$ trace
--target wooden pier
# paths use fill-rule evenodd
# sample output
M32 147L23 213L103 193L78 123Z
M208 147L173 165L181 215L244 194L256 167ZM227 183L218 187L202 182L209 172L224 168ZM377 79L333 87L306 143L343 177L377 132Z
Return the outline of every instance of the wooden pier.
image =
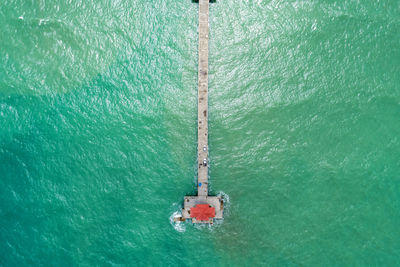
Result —
M199 0L199 22L198 31L199 35L198 56L198 196L208 196L208 120L208 50L209 28L208 24L209 22L209 0Z
M191 219L193 223L213 223L215 219L223 219L223 200L218 196L208 196L208 176L209 160L208 137L208 56L209 26L209 0L199 0L199 18L198 31L199 35L198 44L198 115L198 158L197 162L198 170L198 180L197 182L198 196L186 196L184 199L184 207L182 211L182 216L179 220Z

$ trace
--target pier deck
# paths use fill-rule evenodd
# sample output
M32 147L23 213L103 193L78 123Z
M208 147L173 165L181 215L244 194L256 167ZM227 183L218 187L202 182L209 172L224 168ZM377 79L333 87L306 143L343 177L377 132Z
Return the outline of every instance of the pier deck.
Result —
M213 223L214 219L223 219L223 202L220 196L208 196L208 176L209 160L208 137L208 56L209 24L209 0L199 0L199 20L198 31L199 35L198 46L198 117L198 179L197 187L198 191L198 196L186 196L184 199L184 206L182 210L182 216L177 220L182 220L191 219L193 223ZM194 215L195 213L200 216Z
M199 23L198 30L199 34L198 57L198 196L208 196L208 120L208 37L209 29L208 25L209 15L209 0L199 0Z

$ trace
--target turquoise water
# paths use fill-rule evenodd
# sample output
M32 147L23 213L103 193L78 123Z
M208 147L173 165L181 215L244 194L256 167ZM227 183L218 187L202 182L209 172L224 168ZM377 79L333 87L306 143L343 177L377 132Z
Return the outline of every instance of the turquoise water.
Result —
M224 222L212 227L197 227L187 224L176 226L171 223L171 216L180 209L183 196L195 193L196 170L197 38L197 5L188 0L120 1L49 1L2 0L0 8L0 266L322 266L400 265L400 1L343 1L259 1L219 0L210 7L210 127L211 193L224 194L227 204Z

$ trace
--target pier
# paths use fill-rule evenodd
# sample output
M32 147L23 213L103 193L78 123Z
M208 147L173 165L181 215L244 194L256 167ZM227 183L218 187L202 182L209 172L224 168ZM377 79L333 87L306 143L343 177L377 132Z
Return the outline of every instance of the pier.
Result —
M209 114L208 109L208 55L209 51L208 47L209 35L209 0L199 0L198 31L199 36L198 43L198 125L197 169L198 173L197 188L198 193L197 196L184 196L184 206L182 210L182 216L176 219L182 221L191 219L193 223L213 223L215 219L223 219L223 202L220 196L208 196L208 181L209 177L208 173L209 163L208 134L208 118Z

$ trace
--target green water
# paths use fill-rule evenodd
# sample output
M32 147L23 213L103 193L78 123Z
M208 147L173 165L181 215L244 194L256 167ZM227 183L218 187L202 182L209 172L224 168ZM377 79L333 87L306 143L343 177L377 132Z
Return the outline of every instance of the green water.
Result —
M396 0L376 1L369 0L261 1L219 0L210 7L210 157L211 193L224 195L227 200L224 221L212 227L198 227L188 224L176 226L171 223L171 216L180 209L183 196L195 193L196 170L197 38L197 5L189 0L166 0L99 1L2 0L0 7L0 266L360 266L365 265L400 266L400 2Z

